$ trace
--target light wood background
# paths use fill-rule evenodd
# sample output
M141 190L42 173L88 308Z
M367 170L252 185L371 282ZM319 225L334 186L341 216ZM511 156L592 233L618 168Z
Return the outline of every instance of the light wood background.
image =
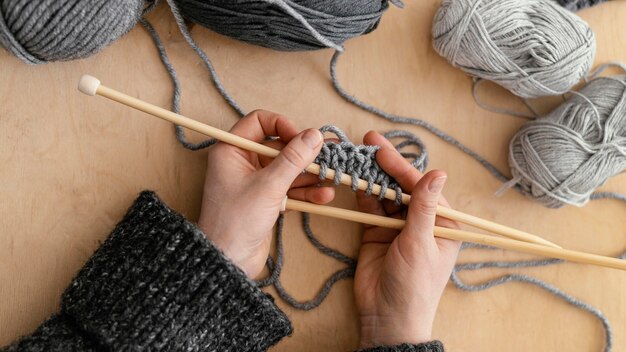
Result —
M171 84L148 34L139 27L91 59L29 67L0 50L0 288L0 346L32 330L57 309L63 289L108 234L141 189L154 189L169 205L194 221L198 217L205 166L205 152L192 153L176 144L171 125L102 99L91 99L78 93L75 87L82 73L91 73L111 87L165 107L170 107ZM501 185L477 163L420 128L393 125L348 104L338 97L330 85L328 70L331 51L284 53L240 43L195 26L191 33L211 57L227 89L246 110L261 108L280 112L296 120L300 128L337 124L357 141L369 129L381 131L405 127L421 136L428 144L432 167L446 170L450 177L444 193L457 209L536 233L569 248L610 255L626 249L625 205L610 201L597 201L585 207L549 210L511 191L497 199L493 194ZM439 4L437 0L406 1L406 9L390 9L375 32L348 42L338 70L343 85L357 96L388 111L426 119L462 141L502 169L507 170L507 145L523 120L480 110L470 96L470 79L439 57L431 47L430 30L432 17ZM451 286L444 293L433 333L445 342L449 351L600 351L603 347L602 327L591 315L573 308L532 286L512 283L480 293L464 293ZM275 347L274 351L347 351L358 346L358 325L352 294L351 279L338 284L320 308L309 312L294 311L279 301L294 323L295 333ZM626 273L589 266L567 264L548 268L513 270L541 278L601 309L613 324L616 351L626 351ZM165 6L149 16L163 38L183 84L182 113L227 130L237 119L210 83L201 62L183 40ZM285 233L286 261L283 277L285 287L300 299L312 298L324 280L342 265L320 255L304 238L298 214L289 214ZM596 64L611 60L626 61L626 2L615 1L579 12L595 31L597 39ZM315 217L312 224L322 241L355 256L359 242L359 225ZM486 86L483 93L487 100L514 109L523 109L518 100L496 86ZM522 258L516 253L497 251L493 253L463 253L459 261ZM473 283L503 273L497 269L462 275ZM626 175L611 178L603 190L626 190ZM355 205L350 192L342 190L336 203L347 208Z

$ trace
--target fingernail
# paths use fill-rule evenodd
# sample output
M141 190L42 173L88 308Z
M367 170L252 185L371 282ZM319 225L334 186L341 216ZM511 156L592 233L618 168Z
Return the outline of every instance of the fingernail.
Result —
M320 132L317 130L313 129L309 129L303 134L302 139L306 145L310 147L310 148L314 148L318 146L322 140L322 136Z
M436 178L429 183L428 188L431 193L440 193L444 185L447 178L446 176L441 176Z

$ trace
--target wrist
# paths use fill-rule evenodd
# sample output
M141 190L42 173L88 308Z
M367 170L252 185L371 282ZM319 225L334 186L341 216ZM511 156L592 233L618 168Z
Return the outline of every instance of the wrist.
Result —
M251 248L247 245L241 243L237 240L237 236L226 235L224 231L217 233L213 231L205 230L207 228L200 225L206 237L212 242L215 247L219 249L226 258L235 266L242 270L247 277L254 280L259 276L263 269L268 255L267 250L264 254L260 248Z
M420 319L403 319L392 316L384 316L373 315L369 316L360 316L361 325L360 332L360 348L363 349L379 346L391 346L403 344L403 343L414 344L426 343L432 340L432 322L424 321L420 321Z

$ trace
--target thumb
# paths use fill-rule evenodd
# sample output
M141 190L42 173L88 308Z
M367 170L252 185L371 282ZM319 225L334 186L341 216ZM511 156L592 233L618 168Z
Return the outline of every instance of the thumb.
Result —
M433 170L424 175L417 184L413 190L409 206L405 228L407 235L412 237L412 239L419 242L426 241L434 241L434 228L436 217L436 212L440 195L447 177L443 171Z
M270 181L275 191L279 191L282 194L286 194L294 180L298 177L307 166L314 161L320 150L322 145L323 139L321 132L315 129L307 129L294 137L280 152L280 153L267 167L262 170Z

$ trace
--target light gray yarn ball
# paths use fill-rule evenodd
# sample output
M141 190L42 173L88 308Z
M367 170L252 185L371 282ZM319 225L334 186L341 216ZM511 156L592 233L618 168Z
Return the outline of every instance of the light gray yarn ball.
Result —
M626 76L596 78L577 93L568 98L564 103L546 116L530 122L523 126L510 142L509 155L509 163L514 178L523 193L550 207L556 208L568 204L583 206L590 198L591 194L609 178L623 171L626 166Z
M52 61L63 61L87 57L97 52L126 33L135 26L142 15L144 0L0 0L0 45L23 61L30 64L39 64Z
M433 45L436 51L453 65L460 68L472 76L495 82L521 97L526 98L563 94L583 78L592 66L595 53L595 37L587 23L552 0L443 0L442 4L435 16L432 29Z

